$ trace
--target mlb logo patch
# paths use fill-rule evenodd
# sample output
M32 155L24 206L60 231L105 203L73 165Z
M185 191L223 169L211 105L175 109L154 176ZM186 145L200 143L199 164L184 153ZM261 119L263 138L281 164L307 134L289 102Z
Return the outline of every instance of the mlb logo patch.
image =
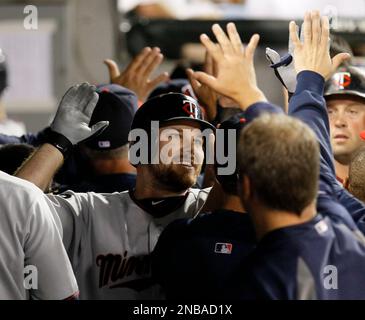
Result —
M110 145L110 141L98 141L98 146L101 148L109 148L111 144Z
M231 254L232 252L232 248L234 246L230 243L216 243L215 246L215 253L227 254Z
M320 221L314 226L316 230L319 234L323 234L324 233L328 230L328 226L326 222L323 220L321 221Z

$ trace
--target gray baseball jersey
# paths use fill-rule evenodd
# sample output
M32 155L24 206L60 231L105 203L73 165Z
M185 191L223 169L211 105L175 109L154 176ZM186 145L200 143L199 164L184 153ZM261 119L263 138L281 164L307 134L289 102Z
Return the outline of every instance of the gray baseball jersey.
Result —
M40 189L28 182L6 174L0 171L0 295L0 299L66 299L76 294L78 289L71 265L62 242L62 236L59 231L61 223L57 215Z
M204 204L210 189L190 189L183 205L175 211L161 218L156 218L147 213L132 200L128 191L120 193L105 194L87 193L75 193L69 190L60 196L48 195L62 222L64 236L63 240L73 266L80 290L80 299L159 299L164 298L160 291L160 287L152 282L150 271L150 254L154 247L163 228L176 219L186 217L194 217Z

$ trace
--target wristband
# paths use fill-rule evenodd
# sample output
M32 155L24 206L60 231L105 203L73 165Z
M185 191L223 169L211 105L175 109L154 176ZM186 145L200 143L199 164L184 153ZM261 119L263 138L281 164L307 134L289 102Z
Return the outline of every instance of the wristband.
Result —
M48 128L45 133L45 143L48 143L52 145L61 152L63 156L65 159L69 156L73 149L73 145L69 139L68 139L63 135L59 133L54 131L50 128Z

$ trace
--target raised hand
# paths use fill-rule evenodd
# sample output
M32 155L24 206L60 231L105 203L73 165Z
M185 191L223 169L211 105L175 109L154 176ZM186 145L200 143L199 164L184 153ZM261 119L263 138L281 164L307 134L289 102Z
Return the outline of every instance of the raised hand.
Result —
M146 100L149 94L159 83L167 81L169 77L168 73L163 73L152 79L150 79L152 74L160 65L163 60L163 56L160 51L160 49L156 47L152 49L148 47L146 47L136 56L122 72L120 72L119 68L115 61L108 59L104 61L104 62L108 68L110 77L110 82L116 84L123 86L135 92L139 100L143 102Z
M294 48L293 52L295 69L297 73L306 70L313 71L328 79L333 72L339 67L342 62L350 57L350 55L346 53L337 54L332 60L330 56L329 49L330 42L329 39L329 22L328 17L325 16L321 17L319 11L313 11L305 14L303 26L303 39L301 42L298 36L297 27L294 21L291 21L289 27L290 38Z
M290 37L289 36L288 47L288 53L281 57L280 57L279 53L274 50L270 48L266 48L266 56L268 60L271 64L270 67L275 70L275 75L291 95L295 92L297 81L296 77L297 75L294 64L293 53L294 47ZM300 36L301 42L303 38L303 29L302 27Z
M95 86L90 85L87 83L82 83L84 84L72 86L64 95L60 103L54 119L51 125L51 130L64 136L74 145L86 139L87 139L105 129L108 125L108 121L101 121L97 123L90 128L88 125L90 121L93 112L98 100L98 94L94 91L96 90Z
M194 71L191 69L187 69L187 73L189 80L194 92L197 97L200 104L205 107L206 112L208 121L212 121L215 119L217 112L217 103L218 97L217 93L208 86L199 82L199 81L194 78ZM216 76L217 74L216 66L211 56L206 52L204 67L204 72L209 75Z
M259 101L267 101L264 95L257 86L254 64L254 56L255 50L259 41L259 35L256 34L252 36L247 46L244 46L234 24L230 22L227 26L227 35L218 24L213 25L212 30L217 40L218 44L212 42L206 34L201 35L200 40L217 66L217 73L215 76L204 72L194 72L192 75L196 80L212 89L220 94L228 97L237 102L242 109L246 109L250 105Z

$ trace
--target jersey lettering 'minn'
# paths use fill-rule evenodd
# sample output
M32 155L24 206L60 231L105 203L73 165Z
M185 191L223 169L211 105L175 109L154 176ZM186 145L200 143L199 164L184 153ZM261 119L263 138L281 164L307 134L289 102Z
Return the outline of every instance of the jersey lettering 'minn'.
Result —
M152 285L152 281L150 277L151 267L151 259L149 255L127 257L128 253L126 250L123 255L117 254L98 255L95 262L100 269L99 276L99 288L107 286L112 289L115 288L130 288L139 291L143 290ZM126 278L134 275L134 280L128 281L122 281Z

